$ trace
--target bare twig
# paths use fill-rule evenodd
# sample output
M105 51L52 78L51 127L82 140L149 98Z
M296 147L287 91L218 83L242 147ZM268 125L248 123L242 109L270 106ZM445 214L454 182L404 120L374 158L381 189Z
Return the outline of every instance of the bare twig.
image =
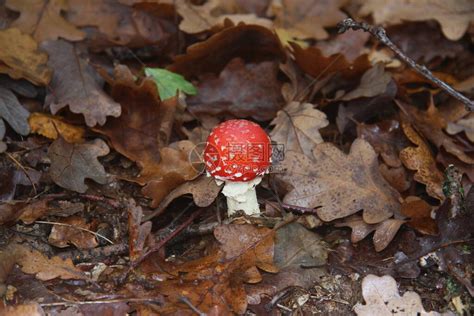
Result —
M201 312L198 308L194 306L190 300L188 298L184 296L180 296L179 299L180 301L184 303L191 309L200 316L205 316L208 314Z
M355 30L362 30L369 33L389 48L402 60L414 69L420 74L429 80L465 105L468 111L474 111L474 102L459 92L443 81L433 75L431 71L426 66L417 64L417 63L403 53L388 37L385 30L379 26L374 26L364 22L357 22L350 18L348 18L338 23L338 32L343 33L350 29Z
M159 304L159 300L155 298L121 298L117 299L108 299L104 300L86 301L74 301L70 300L62 302L42 303L38 304L42 307L49 307L64 306L85 305L102 304L106 304L126 302L130 303L137 302L158 302Z

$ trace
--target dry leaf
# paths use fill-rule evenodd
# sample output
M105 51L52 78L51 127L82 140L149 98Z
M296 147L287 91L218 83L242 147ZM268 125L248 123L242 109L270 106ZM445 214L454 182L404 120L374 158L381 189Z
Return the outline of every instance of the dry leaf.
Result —
M435 316L441 314L434 312L427 313L423 307L420 296L415 292L409 291L405 292L403 296L399 295L396 281L391 276L387 275L380 277L370 274L362 280L362 294L367 305L363 305L359 303L354 306L354 310L358 316L370 316L374 315L387 316L396 314L405 315Z
M377 0L369 0L364 2L358 14L365 15L372 14L375 24L399 24L405 21L425 21L433 19L437 20L440 24L443 32L446 37L453 41L459 40L467 30L470 22L474 20L474 3L470 0L460 0L452 2L448 2L441 0L394 0L388 6L386 2Z
M438 228L436 223L432 216L433 207L423 200L415 196L408 196L405 200L401 208L401 213L405 216L409 217L410 219L407 223L407 225L413 227L418 231L423 234L434 235L438 235Z
M57 225L53 225L50 234L48 238L48 242L52 245L61 248L67 247L71 244L80 249L91 249L97 247L99 244L97 240L95 235L83 230L73 228L76 227L92 230L92 223L86 223L86 220L84 218L76 216L72 216L57 222L70 225L70 226Z
M206 40L187 47L186 54L176 56L173 63L166 69L181 74L188 78L211 72L216 73L220 72L228 63L232 59L238 57L242 58L248 62L268 60L285 59L285 54L278 38L273 32L266 28L256 25L246 25L242 23L236 26L231 26L215 34Z
M273 118L277 110L281 108L284 102L281 93L281 84L277 78L278 72L278 65L274 62L264 62L256 64L252 63L245 64L243 60L239 58L235 58L228 63L218 77L212 74L200 77L200 82L197 86L199 93L187 99L188 109L191 113L198 115L203 113L215 116L223 114L229 114L240 118L251 117L260 121L265 121Z
M129 252L130 260L132 263L141 258L143 251L145 247L145 243L151 231L152 227L152 221L147 221L142 224L141 225L143 212L141 206L137 205L133 199L132 199L127 202L128 220L129 244Z
M223 23L225 19L231 20L234 24L238 24L239 22L243 22L247 24L258 25L269 28L272 28L273 24L271 20L257 17L255 14L227 14L222 12L218 15L213 15L213 11L222 11L221 0L210 0L201 5L194 5L190 2L186 0L176 0L176 9L178 13L183 19L179 25L180 30L186 33L194 34L203 32ZM227 1L223 1L224 6Z
M45 316L46 314L42 308L38 303L25 303L27 304L22 304L11 306L5 306L7 307L0 306L0 314L2 315L17 316Z
M270 134L272 140L279 144L283 145L286 151L293 151L298 153L302 153L309 157L312 157L312 149L315 145L323 142L319 129L326 127L329 123L324 113L314 108L313 104L307 103L291 102L286 107L279 111L271 123L274 127Z
M428 146L413 128L407 122L402 122L402 129L409 140L413 143L417 145L417 147L407 147L400 152L400 158L404 165L408 168L415 171L414 179L418 182L425 184L427 193L431 196L440 200L444 200L444 195L442 191L443 175L436 166L436 162Z
M302 39L313 38L318 40L327 38L328 34L323 27L332 27L345 18L346 14L341 11L341 7L348 1L344 0L273 0L271 6L271 12L276 16L275 25L288 31L293 37Z
M470 113L465 117L455 122L449 122L446 129L447 132L452 135L462 132L464 132L467 137L470 141L474 143L474 113Z
M45 137L52 139L57 139L59 135L63 138L69 143L81 143L85 141L84 137L85 131L82 127L77 126L64 122L62 118L58 116L54 116L43 113L33 113L28 117L28 122L32 133L36 133Z
M81 144L73 144L67 143L63 138L59 138L50 145L48 152L48 156L51 160L51 166L49 172L52 179L55 183L64 188L81 193L85 193L88 187L84 182L87 177L99 183L104 184L108 178L104 168L97 158L109 154L109 148L103 140L99 139Z
M0 47L0 73L5 73L15 79L23 78L37 85L46 85L51 81L52 75L52 70L46 65L48 58L47 54L38 50L38 46L31 36L22 33L17 29L12 28L4 30L0 30L0 41L2 44Z
M68 9L66 0L6 0L5 6L14 11L20 12L20 16L12 24L13 27L17 27L24 32L30 34L40 43L46 40L56 40L60 37L72 41L79 41L85 38L85 33L79 30L62 17L62 12Z
M371 224L380 222L399 212L400 206L398 199L399 195L383 178L378 169L377 156L370 144L361 139L356 139L352 144L349 156L345 154L332 144L328 143L322 143L315 146L312 159L300 153L288 152L281 164L286 169L286 173L277 176L292 187L284 198L284 202L291 205L314 208L321 219L325 221L330 221L348 216L362 210L364 221Z
M30 133L30 128L28 124L28 119L29 113L19 102L17 98L13 92L5 88L0 86L0 119L7 121L10 126L19 134L25 136Z
M355 89L343 95L340 99L344 101L348 101L354 99L364 97L373 97L382 94L386 91L388 85L392 79L390 73L384 71L384 65L381 63L377 63L376 65L369 69L362 75L359 86Z
M410 188L411 182L408 178L408 175L406 170L403 166L397 167L392 168L385 164L386 163L381 163L379 167L379 171L387 182L394 188L399 192L404 192Z
M121 113L120 105L112 100L102 89L102 81L95 71L81 55L80 49L72 44L62 40L44 42L41 47L51 55L47 64L55 70L54 76L51 85L53 92L48 95L45 101L46 105L50 106L52 114L56 114L61 109L69 105L70 112L83 114L87 125L91 127L97 124L103 125L106 121L107 116L119 117Z

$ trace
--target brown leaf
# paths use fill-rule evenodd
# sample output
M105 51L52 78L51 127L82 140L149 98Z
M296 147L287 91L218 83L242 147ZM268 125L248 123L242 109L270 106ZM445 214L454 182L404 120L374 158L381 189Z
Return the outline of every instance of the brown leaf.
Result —
M143 212L141 206L137 205L133 199L132 199L127 202L128 220L129 244L129 254L131 262L133 263L143 255L143 251L145 247L145 243L147 238L151 231L152 227L152 222L148 221L141 224Z
M119 117L121 113L120 105L112 100L102 89L103 82L98 77L95 71L82 56L78 47L63 40L44 42L41 47L47 51L50 55L50 59L47 64L55 70L51 87L53 92L48 95L45 101L46 105L50 106L52 114L56 114L61 109L69 105L70 112L83 114L87 125L91 127L97 124L103 125L106 121L107 116Z
M400 210L399 195L383 178L378 169L377 156L370 144L361 139L356 139L352 144L350 154L346 155L331 143L322 143L315 146L312 159L299 153L288 152L281 165L288 171L282 175L277 176L293 187L284 198L285 203L292 205L314 208L318 207L316 211L321 220L328 221L345 217L355 213L362 209L364 221L371 224L381 222Z
M405 21L425 21L433 19L437 20L440 24L443 32L446 37L453 41L459 40L464 34L468 28L469 24L474 18L474 2L468 0L464 0L448 3L442 0L409 0L407 1L397 0L390 4L389 10L385 2L377 0L369 0L364 2L358 14L365 15L372 13L375 24L399 24Z
M84 218L76 216L72 216L57 222L66 224L71 226L53 225L50 234L48 238L48 242L52 245L61 248L67 247L71 244L80 249L91 249L97 247L98 243L95 235L80 229L75 229L74 227L84 228L85 229L92 230L92 223L86 223L86 220Z
M352 62L348 62L344 56L340 52L327 57L323 55L319 49L315 47L311 47L304 49L293 43L291 43L295 60L299 67L305 72L315 78L320 79L331 74L337 73L346 78L352 78L361 76L363 73L371 67L367 55L361 55Z
M444 195L442 191L443 175L436 166L436 162L428 146L409 123L402 122L402 129L409 140L413 143L417 145L417 147L407 147L400 152L400 158L404 165L408 168L416 171L414 178L416 181L426 185L426 190L429 195L440 200L444 200Z
M20 213L19 219L23 221L26 224L31 224L39 218L49 213L48 212L49 208L48 203L51 199L52 198L44 198L46 199L39 200L28 204L19 211L18 213Z
M338 34L333 38L329 40L325 41L319 41L316 43L316 47L319 48L324 56L329 56L335 54L340 53L344 55L348 62L352 62L358 57L362 55L366 43L370 36L370 34L366 32L362 32L358 31L349 30L342 34Z
M228 63L218 77L212 74L206 76L202 76L200 82L197 86L199 93L187 99L188 109L191 113L198 115L202 113L213 115L230 114L240 118L251 117L257 120L264 121L269 120L274 117L277 110L281 108L284 102L281 93L281 83L277 80L278 70L278 64L269 61L256 64L252 63L246 64L241 58L235 58Z
M431 215L433 207L423 200L417 197L413 196L408 196L405 200L401 208L401 213L411 219L406 223L423 234L434 235L438 235L438 229L437 225L435 221Z
M458 157L462 161L469 164L474 164L474 158L467 154L462 146L456 142L443 131L447 126L447 123L442 113L435 106L432 98L431 98L428 109L424 111L418 109L413 106L410 106L399 101L396 101L397 105L406 112L408 121L412 123L422 135L438 148L442 147L448 152Z
M367 224L359 215L355 215L347 218L342 222L334 224L337 227L348 227L352 229L351 236L351 242L356 243L362 240L375 230L378 224Z
M170 146L160 149L161 161L157 164L144 165L141 173L139 177L134 180L141 184L147 184L142 188L142 193L147 196L152 198L151 207L157 207L164 198L175 188L185 182L193 179L198 176L198 171L193 165L189 158L191 152L195 147L194 143L184 140L170 144Z
M84 137L85 131L82 127L76 126L68 123L64 121L61 117L49 115L44 113L33 113L28 117L28 122L32 133L36 133L51 139L57 139L61 135L67 142L72 143L81 143L85 141Z
M220 0L210 0L201 5L194 5L186 0L176 0L176 10L183 19L179 25L180 30L186 33L194 34L203 32L223 23L225 19L231 20L234 24L238 24L239 22L243 22L247 24L258 25L269 28L272 28L273 24L271 20L257 17L255 14L230 14L224 11L226 2L223 1L224 6L223 7ZM219 12L219 15L214 15L213 12Z
M53 181L61 187L81 193L83 193L88 189L84 182L87 177L99 183L104 184L107 178L105 170L98 160L98 157L109 154L109 149L105 142L99 139L81 144L73 144L67 143L64 139L60 138L52 143L48 151L48 156L51 160L50 175Z
M211 72L216 73L220 72L233 58L238 57L242 58L247 62L256 62L266 60L285 60L285 54L278 38L273 32L266 28L256 25L250 25L240 24L236 26L231 26L215 34L206 40L189 46L186 51L186 54L176 56L173 64L168 67L168 70L179 73L187 77L197 76L203 74Z
M276 116L271 123L274 127L270 134L272 140L279 144L283 145L286 152L291 151L304 154L310 158L312 155L312 149L315 145L324 142L318 130L326 127L329 123L324 113L314 108L313 104L307 103L291 102L278 112Z
M329 36L324 27L333 27L347 16L340 10L347 0L287 0L277 1L273 0L271 7L272 13L276 15L275 26L288 30L293 37L303 39L307 38L324 39Z
M63 0L6 0L5 6L14 11L20 12L19 18L12 23L12 26L18 28L24 32L30 34L40 43L47 40L56 40L60 37L72 41L79 41L85 38L85 33L79 30L62 17L62 12L68 9L67 2Z
M0 314L4 315L15 316L45 316L46 314L42 308L38 303L25 303L27 304L22 304L4 307L0 306Z
M30 128L28 124L28 117L30 113L21 105L16 96L13 92L5 88L0 86L0 120L4 120L19 134L25 136L30 133Z
M183 183L178 186L168 194L166 196L161 202L151 215L146 217L149 218L160 215L172 201L181 196L187 194L191 194L193 198L194 203L199 207L206 207L210 205L216 198L222 188L222 185L217 185L215 179L211 177L207 177L206 175L202 175L197 178L193 180L189 181Z
M357 136L364 139L370 143L374 149L388 166L396 168L402 166L399 156L399 151L407 146L409 142L405 137L400 127L400 123L395 120L386 120L371 124L357 124Z
M456 133L464 132L467 138L473 143L474 143L474 113L469 113L468 115L463 118L460 119L455 122L449 122L447 126L446 131L451 135L458 134Z
M408 178L408 175L406 170L403 166L397 167L392 168L383 163L381 163L379 167L379 171L387 182L394 188L399 192L404 192L410 188L411 182Z
M392 79L390 73L384 71L384 65L381 63L377 63L375 66L367 70L362 76L358 87L342 96L340 99L346 101L358 98L365 97L372 97L383 94L386 90L388 85Z
M111 95L116 102L120 103L122 110L122 114L117 118L110 118L104 126L95 128L96 131L107 136L110 140L114 149L131 160L136 162L141 167L159 163L160 159L159 146L161 119L161 105L155 83L150 79L144 79L141 83L137 84L134 79L134 76L126 66L120 65L115 68L115 79L109 79L112 87Z
M46 85L51 81L52 75L52 70L46 65L48 57L47 54L38 50L38 46L31 36L22 33L17 29L12 28L4 30L0 30L0 41L2 44L0 47L0 73L5 73L15 79L23 78L37 85Z
M74 266L71 259L63 259L56 257L49 258L38 251L24 245L18 244L10 244L5 248L3 252L0 252L0 262L4 261L6 257L10 258L15 258L15 262L19 265L22 271L29 274L35 274L36 278L43 281L57 278L66 279L87 279L87 276L80 270Z
M392 219L387 219L377 225L373 238L374 247L377 252L379 252L386 248L393 239L401 226L405 221L400 219L390 218Z

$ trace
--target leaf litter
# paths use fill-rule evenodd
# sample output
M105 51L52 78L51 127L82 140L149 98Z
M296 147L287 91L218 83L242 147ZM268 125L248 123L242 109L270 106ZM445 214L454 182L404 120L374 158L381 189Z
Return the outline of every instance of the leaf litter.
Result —
M461 314L472 306L472 269L473 149L472 105L441 88L430 78L423 77L375 39L368 24L361 24L361 30L337 34L345 17L383 25L386 34L408 55L471 99L474 95L472 87L472 3L460 0L451 7L436 0L379 2L305 0L289 1L187 1L104 0L91 2L54 0L6 1L0 3L0 148L0 314L76 314L93 315L134 313L147 315L204 314L359 314L387 313L436 315ZM218 123L235 118L251 119L261 125L272 139L272 165L256 192L263 216L251 217L241 214L228 218L221 184L205 174L203 156L207 136Z

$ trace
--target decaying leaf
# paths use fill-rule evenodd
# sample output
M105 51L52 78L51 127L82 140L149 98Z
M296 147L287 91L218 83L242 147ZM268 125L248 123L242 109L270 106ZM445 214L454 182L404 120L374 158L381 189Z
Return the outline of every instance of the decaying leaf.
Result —
M147 238L151 231L152 227L152 221L147 221L142 224L142 219L143 211L141 207L136 204L134 200L130 200L127 204L128 218L129 245L129 253L130 259L132 263L139 259L143 255L143 251L145 247L145 243Z
M467 0L463 0L452 2L448 2L441 0L398 0L392 1L390 5L385 2L377 0L364 1L358 14L365 15L372 13L375 24L398 24L404 21L424 21L434 19L440 23L444 35L450 40L455 41L461 38L467 30L470 22L474 19L474 2Z
M271 123L274 127L270 134L272 140L278 144L282 144L287 152L291 151L304 154L309 157L312 157L312 149L315 145L324 142L318 130L329 125L329 123L324 113L314 108L314 105L309 103L302 103L294 101L290 103L284 108L278 112L276 116Z
M438 228L436 223L432 216L433 207L423 200L417 197L413 196L408 196L405 200L401 208L401 213L405 216L409 217L411 219L406 224L414 228L423 234L433 235L437 235L438 231Z
M405 169L403 165L396 167L389 167L386 163L381 163L379 167L380 172L384 178L389 184L399 192L403 192L409 189L411 184L411 177L410 180L406 169Z
M60 117L58 116L49 115L44 113L33 113L28 117L28 122L32 133L36 133L51 139L56 139L60 136L70 143L80 143L85 141L84 137L85 131L82 127L73 125L66 122Z
M266 28L256 25L250 25L240 24L235 26L231 26L215 34L206 40L189 46L186 50L186 54L176 56L173 63L167 69L174 72L182 74L187 78L207 73L218 73L234 58L238 57L242 58L248 62L254 61L271 60L285 60L285 54L278 38L273 32Z
M388 85L392 79L390 73L384 71L384 65L381 63L377 63L375 66L369 69L362 75L359 86L355 89L349 92L342 96L341 100L347 101L350 100L363 97L373 97L382 94L386 91Z
M399 295L396 281L391 276L387 275L380 277L370 274L365 277L362 282L362 294L367 305L363 305L359 303L354 306L354 309L357 315L362 316L370 316L375 314L385 316L397 314L430 316L442 315L436 312L426 312L423 307L420 296L415 292L409 291L405 292L403 296Z
M470 113L465 117L455 122L449 122L446 129L447 132L452 135L462 132L464 132L467 137L470 141L474 143L474 113Z
M0 251L0 262L7 261L5 258L14 258L14 262L18 264L24 273L35 274L36 278L40 280L50 280L55 278L68 279L87 279L86 274L74 266L71 259L63 259L56 257L49 258L40 252L25 245L13 243L15 244L10 244L2 251Z
M378 168L377 156L370 144L361 139L356 139L352 144L349 156L345 154L332 144L328 143L317 144L313 150L313 157L308 157L300 153L288 152L282 163L282 167L286 168L286 173L277 176L292 187L284 198L284 202L291 205L313 208L317 208L317 214L323 221L330 221L348 216L362 210L364 221L371 224L378 223L400 211L399 195L382 177Z
M38 50L38 46L31 36L21 33L20 30L13 28L4 30L0 30L0 41L2 44L0 47L0 73L5 73L15 79L23 78L37 85L47 85L50 81L52 77L52 70L47 65L48 58L47 54Z
M21 304L12 306L5 306L7 307L0 306L0 314L14 316L45 316L46 314L42 308L38 303L29 303L25 304Z
M19 18L13 22L12 26L18 28L24 32L30 34L40 43L46 40L56 40L60 37L72 41L78 41L85 38L85 33L79 30L65 20L61 13L67 9L67 1L61 0L6 0L5 4L7 8L21 13Z
M49 53L50 57L48 65L55 70L53 79L51 86L53 92L48 95L45 102L51 108L51 112L55 114L64 107L69 106L70 112L83 114L87 125L91 127L97 124L102 125L106 122L106 116L118 117L121 113L120 105L112 100L102 89L103 82L98 76L94 69L89 65L86 59L82 58L80 49L72 44L62 40L44 42L41 47Z
M400 152L400 158L404 165L408 168L416 171L414 178L417 181L426 185L426 190L429 195L440 200L445 199L442 191L443 175L436 166L436 162L428 146L413 128L407 122L402 122L402 128L405 134L410 141L417 145L417 147L407 147Z
M277 78L278 72L278 64L269 61L256 64L252 63L246 64L241 58L235 58L228 63L218 77L214 75L210 74L201 77L198 86L199 94L188 99L189 110L193 113L198 115L202 113L214 115L227 114L242 118L251 117L257 120L263 121L271 119L284 103L281 93L281 84Z
M29 112L22 106L13 92L5 88L0 86L0 118L8 122L9 125L19 134L24 136L29 134L30 128L28 124L28 120Z
M99 244L97 240L95 235L83 230L74 228L77 227L85 229L92 230L92 223L86 223L86 220L84 218L76 216L72 216L65 219L58 221L61 223L66 224L71 226L66 226L54 224L52 228L48 238L48 242L56 247L63 248L67 247L71 244L80 249L91 249L97 247Z
M179 25L179 28L184 32L192 34L200 33L220 24L223 24L224 20L228 19L235 23L243 22L247 24L260 25L269 28L271 28L273 24L271 20L257 17L255 14L226 14L222 12L218 16L213 15L212 11L222 11L222 7L221 2L225 5L227 1L215 0L210 0L201 5L194 5L190 2L186 0L176 0L176 11L184 18Z
M302 39L310 38L319 39L327 38L328 34L324 28L334 26L347 16L340 10L347 0L287 0L279 1L273 0L271 6L271 11L276 16L275 25L280 28L286 29L294 37Z
M103 140L99 139L81 144L71 144L67 142L62 138L59 138L51 144L48 151L48 155L51 160L50 175L53 181L60 186L67 189L82 193L86 191L88 187L84 182L86 177L102 184L106 183L107 176L104 168L97 158L109 154L109 148Z

